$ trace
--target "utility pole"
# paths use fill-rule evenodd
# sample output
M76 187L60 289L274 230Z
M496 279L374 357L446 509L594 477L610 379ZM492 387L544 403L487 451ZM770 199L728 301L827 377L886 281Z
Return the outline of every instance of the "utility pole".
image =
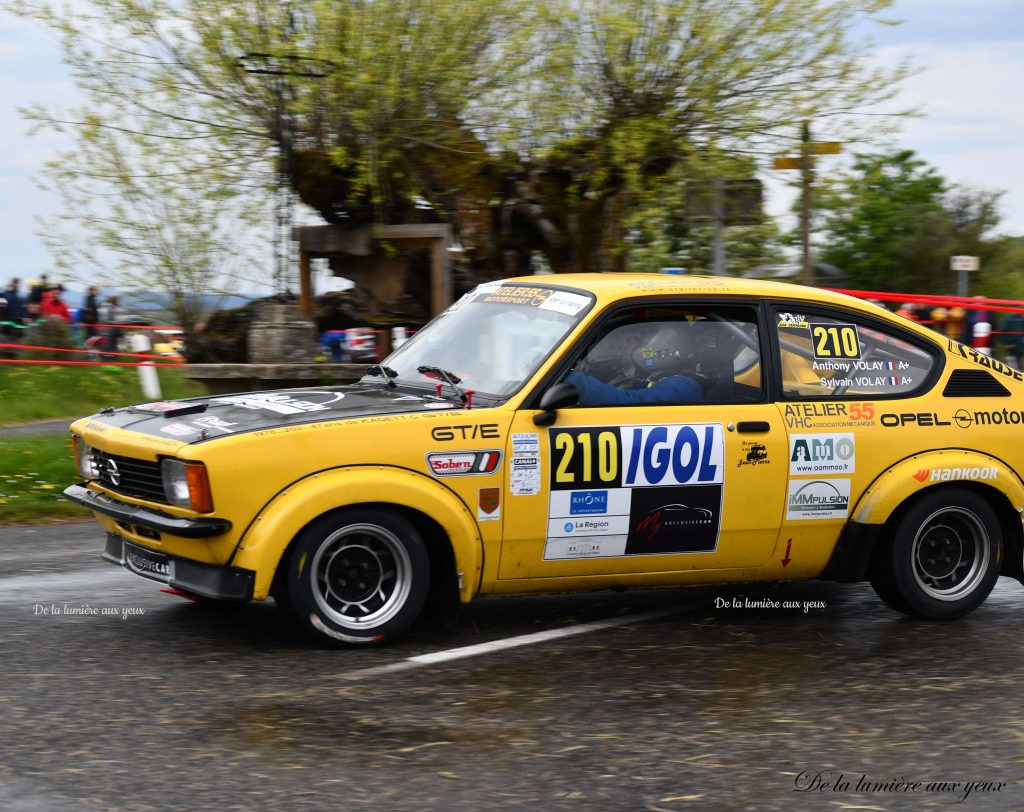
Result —
M799 157L776 157L773 162L773 168L778 170L799 169L801 173L801 222L802 268L801 279L804 284L811 284L814 280L814 276L810 242L810 226L812 207L812 188L814 179L815 155L839 154L843 148L840 142L815 142L811 140L809 121L804 121L801 128L800 151Z
M287 294L294 275L293 225L295 196L293 190L294 139L295 123L292 111L294 95L290 77L324 78L325 74L302 64L322 61L289 54L279 55L261 52L250 52L237 59L241 68L248 73L272 77L270 91L274 100L274 114L273 133L278 152L275 176L275 204L273 250L275 261L275 293ZM283 33L283 42L286 47L291 44L296 30L294 13L289 9Z
M802 125L801 138L801 234L802 256L802 280L805 285L811 284L814 279L810 248L811 191L814 177L814 161L811 149L811 141L809 123L805 120Z

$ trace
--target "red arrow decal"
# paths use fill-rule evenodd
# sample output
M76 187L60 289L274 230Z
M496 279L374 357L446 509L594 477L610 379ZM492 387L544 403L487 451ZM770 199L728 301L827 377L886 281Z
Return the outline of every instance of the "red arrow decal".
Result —
M790 552L792 544L792 539L787 539L787 547L785 556L781 562L783 567L786 567L791 561Z
M920 482L923 482L928 476L930 472L930 469L921 469L912 476Z

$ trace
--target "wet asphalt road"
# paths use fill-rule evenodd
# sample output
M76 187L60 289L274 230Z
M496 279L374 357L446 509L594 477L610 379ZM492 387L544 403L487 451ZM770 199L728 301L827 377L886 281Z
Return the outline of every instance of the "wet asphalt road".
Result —
M868 586L809 583L784 587L738 587L483 601L426 619L406 639L382 649L323 650L297 639L272 604L232 607L197 605L160 593L157 586L101 562L99 528L91 523L31 528L0 527L0 810L31 811L181 809L553 810L1024 809L1024 708L1022 702L1024 588L1003 578L987 604L964 621L940 625L904 619L881 607ZM675 611L659 618L446 663L389 672L383 667L411 656L661 608ZM717 609L715 599L824 600L824 609ZM903 778L923 785L903 793L855 791L862 774L871 782ZM1001 791L948 791L926 790L929 781L1006 782ZM850 785L797 793L803 771ZM115 610L113 615L66 614L65 607Z

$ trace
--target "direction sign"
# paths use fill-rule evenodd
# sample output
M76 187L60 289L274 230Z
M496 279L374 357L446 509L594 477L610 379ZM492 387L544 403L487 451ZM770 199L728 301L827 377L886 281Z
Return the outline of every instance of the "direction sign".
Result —
M958 255L950 257L950 267L952 271L978 271L980 268L980 260L978 256Z

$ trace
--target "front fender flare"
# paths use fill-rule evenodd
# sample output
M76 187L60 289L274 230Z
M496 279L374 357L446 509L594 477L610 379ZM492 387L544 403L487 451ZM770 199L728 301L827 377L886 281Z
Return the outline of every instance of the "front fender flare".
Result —
M1024 510L1024 484L1011 467L1001 460L980 452L963 449L947 449L926 452L906 458L888 469L873 481L861 497L851 514L852 521L862 524L884 524L898 507L908 499L936 485L957 483L978 484L993 488L1004 495L1018 515Z
M479 588L483 563L483 545L475 517L458 497L441 483L409 470L383 466L351 466L311 474L287 487L268 502L245 531L233 558L232 565L253 570L257 572L253 598L262 599L268 596L275 571L291 541L310 522L329 511L358 504L387 503L419 511L435 520L443 529L451 544L457 570L460 574L460 597L463 602L470 600Z

